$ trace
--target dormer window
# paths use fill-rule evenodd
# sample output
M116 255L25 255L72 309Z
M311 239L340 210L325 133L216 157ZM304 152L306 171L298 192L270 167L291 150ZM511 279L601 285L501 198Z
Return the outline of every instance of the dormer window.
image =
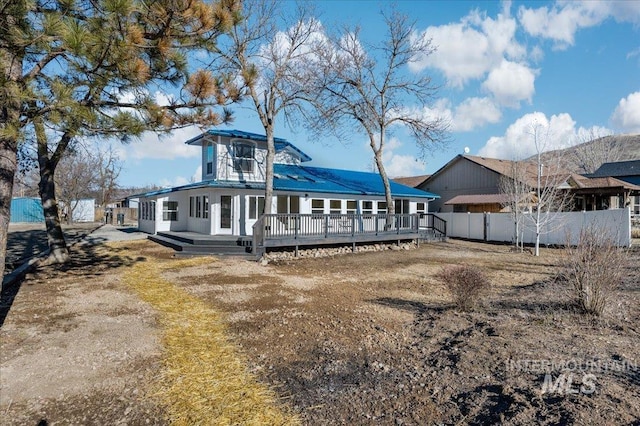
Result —
M234 166L234 171L237 173L253 173L255 165L255 145L249 143L243 142L235 142L234 145L234 158L233 162Z

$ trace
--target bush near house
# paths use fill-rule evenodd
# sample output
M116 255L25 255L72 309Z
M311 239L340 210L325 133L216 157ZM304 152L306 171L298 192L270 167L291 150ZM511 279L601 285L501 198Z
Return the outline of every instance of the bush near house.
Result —
M469 311L474 309L486 294L490 287L490 283L487 277L478 267L470 265L457 265L444 268L436 275L445 285L452 297L457 308L463 311Z
M595 227L582 229L576 246L567 245L565 251L564 269L561 276L570 284L577 303L581 310L586 314L597 316L601 316L614 298L617 290L625 275L625 266L628 260L627 252L623 249L616 247L614 240L609 234Z

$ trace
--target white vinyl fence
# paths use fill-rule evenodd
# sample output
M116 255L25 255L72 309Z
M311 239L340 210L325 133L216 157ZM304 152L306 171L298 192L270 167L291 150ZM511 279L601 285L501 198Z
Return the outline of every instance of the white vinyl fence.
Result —
M616 240L618 247L629 247L631 243L631 216L629 208L608 210L579 212L553 213L549 220L540 220L544 225L541 230L540 241L541 245L564 245L570 237L572 245L576 243L581 230L595 227L598 231L609 235ZM515 242L515 225L513 217L510 213L436 213L447 222L447 236L454 237L496 242ZM527 213L521 220L520 230L524 244L535 244L535 224Z

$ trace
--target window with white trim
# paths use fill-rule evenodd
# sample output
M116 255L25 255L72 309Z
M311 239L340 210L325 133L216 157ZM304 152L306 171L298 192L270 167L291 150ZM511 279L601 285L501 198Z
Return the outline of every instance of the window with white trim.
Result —
M255 164L255 145L249 143L243 142L237 142L233 144L233 159L234 171L237 173L253 173Z
M347 200L346 203L346 213L349 214L355 214L357 211L357 202L354 200Z
M265 198L264 196L249 196L249 219L257 219L262 214L264 210Z
M208 195L205 195L201 198L203 198L203 216L201 216L205 219L208 219L209 217L209 199Z
M200 196L197 196L196 199L196 207L195 216L196 218L200 218L202 217L201 213L202 209L202 200Z
M341 214L342 212L342 200L330 200L329 204L330 210L330 214Z
M387 205L386 201L378 201L377 204L377 213L379 214L383 214L387 213Z
M311 213L314 214L324 214L325 200L323 199L312 199L311 202Z
M213 173L213 166L214 148L213 144L210 140L206 146L206 174L208 175L212 175Z
M195 217L195 198L197 197L191 196L189 198L189 217Z
M373 201L362 201L362 213L365 214L372 214L373 210Z
M163 201L163 221L178 221L178 201Z

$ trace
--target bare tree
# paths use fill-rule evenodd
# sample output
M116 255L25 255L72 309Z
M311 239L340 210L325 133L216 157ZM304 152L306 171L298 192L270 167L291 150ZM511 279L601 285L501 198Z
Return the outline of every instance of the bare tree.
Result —
M570 154L568 159L571 164L575 165L577 172L581 174L587 174L595 172L603 163L619 161L623 159L623 153L619 145L615 143L615 139L611 136L602 130L591 129L590 131L579 134L576 139L574 149L570 150Z
M68 150L58 163L55 174L56 198L63 206L62 213L68 223L74 220L74 212L80 200L86 198L95 198L98 204L103 205L111 201L117 186L117 178L121 169L120 161L115 153L110 147L106 148L99 146L87 147L80 143L76 143L72 148Z
M253 102L253 108L257 113L266 135L267 142L265 198L265 213L271 213L273 193L273 166L275 155L275 129L277 116L282 113L287 123L291 124L296 114L301 111L309 89L308 81L313 70L310 66L314 41L321 32L321 23L312 17L308 4L299 3L294 13L289 16L283 8L283 2L276 0L247 0L242 2L244 20L230 32L230 46L217 46L221 49L215 52L224 58L224 72L231 72L239 75L249 96ZM284 30L279 30L278 21L280 17Z
M505 197L502 206L508 210L512 217L514 224L514 242L516 247L522 249L522 240L521 238L523 217L526 211L531 211L532 192L534 187L531 183L529 170L533 164L523 161L512 161L509 174L501 176L499 183L499 191Z
M361 41L359 28L352 29L346 28L341 35L317 50L322 56L314 82L317 88L317 96L312 100L314 108L310 122L310 129L319 136L328 130L342 140L353 136L352 131L366 133L374 155L375 163L384 185L388 214L395 212L389 181L383 162L383 153L390 126L401 125L408 129L423 153L437 145L444 143L447 124L441 118L424 116L437 91L429 76L411 74L407 66L418 57L430 55L434 50L430 39L416 36L415 26L403 15L394 10L387 14L383 13L387 31L385 40L379 45L370 47L368 53ZM407 108L412 103L416 108Z
M549 127L534 123L531 127L530 134L536 150L536 178L535 195L532 213L525 215L525 223L529 223L536 235L535 250L535 256L539 256L540 234L551 232L561 225L558 219L558 214L567 208L573 202L570 188L566 182L571 174L561 167L562 159L558 156L543 165L542 154L552 137Z

